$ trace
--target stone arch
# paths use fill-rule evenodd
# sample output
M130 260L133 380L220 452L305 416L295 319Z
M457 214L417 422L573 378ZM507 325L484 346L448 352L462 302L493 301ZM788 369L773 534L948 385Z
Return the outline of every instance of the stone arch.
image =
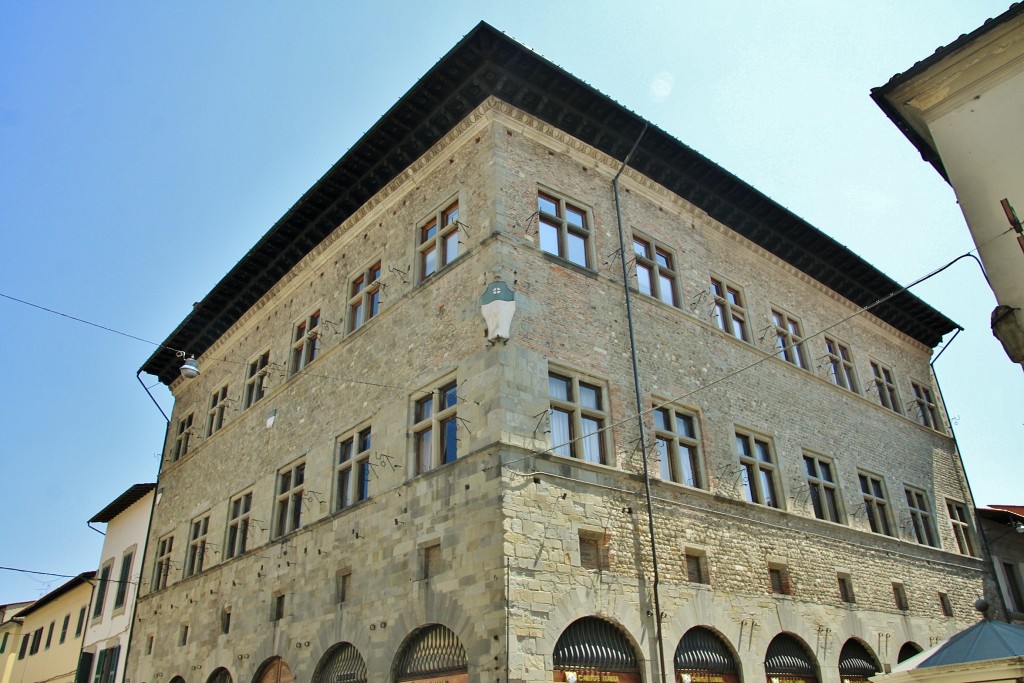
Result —
M882 671L881 667L876 657L868 646L856 638L850 638L844 644L840 653L838 667L840 678L844 683L858 683L866 681L872 676Z
M284 659L278 656L273 656L264 661L259 667L255 676L252 683L294 683L294 676L290 668Z
M434 623L419 628L408 636L396 656L394 668L394 681L434 680L442 674L449 683L466 683L468 679L468 662L465 649L458 637L452 630L442 624Z
M232 677L229 671L224 667L218 667L209 676L206 683L233 683Z
M366 683L367 677L367 668L363 657L355 646L347 642L341 642L330 647L321 658L314 671L311 683Z
M900 663L918 654L924 650L913 641L907 641L900 649L897 658L897 663Z
M696 626L689 629L678 642L673 659L674 667L678 680L685 681L687 675L692 680L705 680L710 676L722 683L740 683L741 679L737 657L732 647L720 634L705 626Z
M614 674L619 683L637 683L641 682L640 663L636 648L627 634L617 626L600 617L588 616L576 620L564 629L553 649L554 681L588 683L588 676L607 672ZM594 680L604 680L603 676Z
M185 683L185 681L183 677L179 676L174 676L170 681L170 683Z
M778 679L787 683L817 683L819 679L817 662L812 652L802 640L796 636L789 633L780 633L773 638L766 651L764 662L766 678L771 683L777 683L771 679Z

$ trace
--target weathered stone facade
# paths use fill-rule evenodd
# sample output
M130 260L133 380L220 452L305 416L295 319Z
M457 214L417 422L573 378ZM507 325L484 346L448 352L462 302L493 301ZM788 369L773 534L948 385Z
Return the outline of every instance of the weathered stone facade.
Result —
M938 430L918 423L911 381L932 391L929 347L871 314L628 166L617 180L627 257L635 235L658 245L674 258L676 306L638 292L634 262L629 283L646 444L640 441L613 184L621 162L495 97L487 99L310 252L198 357L202 375L172 383L176 399L152 525L129 665L132 683L205 682L223 668L237 682L257 681L271 658L282 657L297 681L327 681L316 667L338 642L356 647L372 682L405 678L397 662L409 639L428 624L442 624L459 638L472 681L551 681L558 639L576 619L596 616L617 626L633 644L643 681L660 680L650 523L656 543L665 674L670 677L676 644L692 626L707 626L729 645L743 681L764 680L765 649L778 633L792 634L814 655L819 680L837 682L840 650L852 638L866 646L882 665L893 664L906 642L925 648L973 622L971 603L990 587L985 561L959 554L945 508L947 498L971 507L970 493L938 403ZM606 447L604 465L560 454L548 372L583 383L597 394L600 434L572 433L576 447ZM699 488L661 480L651 408L668 405L693 418ZM539 247L538 192L584 210L588 233L582 267ZM768 444L778 508L747 502L736 434ZM419 436L423 408L418 404L433 391L435 413L454 414L458 459L442 465L437 441L429 469L418 465ZM458 208L458 250L427 277L420 244L428 221L455 203ZM497 279L515 290L516 310L508 343L487 343L479 296ZM741 288L749 341L737 339L715 325L712 277ZM804 455L832 464L840 518L836 523L815 518ZM777 357L773 309L800 321L807 369ZM380 261L379 312L354 330L353 283ZM892 536L871 532L859 477L864 472L884 483ZM836 385L829 373L822 331L848 347L860 383L856 393ZM319 310L316 358L294 371L295 329ZM903 486L925 493L935 548L918 542ZM869 362L882 362L894 375L902 415L880 405ZM368 465L339 460L339 444L369 429ZM265 394L255 402L247 395L251 362L269 349ZM235 501L251 493L246 548L238 553ZM226 385L228 401L220 429L208 429L211 400ZM305 482L283 486L281 475L302 464ZM178 428L191 414L191 442L182 454ZM367 475L367 490L339 475L339 468ZM702 558L703 577L688 574L687 555ZM650 472L651 520L645 498L644 451ZM581 555L581 538L597 546L597 560ZM906 609L894 604L894 582L904 586ZM947 594L953 616L943 616L938 593ZM838 576L844 576L854 595L840 596ZM437 390L455 383L456 402ZM769 567L785 579L774 591ZM343 480L352 496L338 502Z

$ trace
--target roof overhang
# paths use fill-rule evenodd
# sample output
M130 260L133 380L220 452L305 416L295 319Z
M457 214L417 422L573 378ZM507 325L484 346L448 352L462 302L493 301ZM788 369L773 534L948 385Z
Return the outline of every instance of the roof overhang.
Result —
M62 596L70 592L81 585L88 584L95 577L96 571L89 571L82 573L40 598L24 609L13 616L16 618L25 617L40 609L44 606L55 601Z
M1016 3L1001 15L987 21L980 27L935 52L906 71L895 75L885 85L871 89L871 97L896 126L920 152L924 160L931 164L948 183L949 178L929 126L931 120L975 97L980 89L990 87L1013 62L1019 61L1024 50L1021 31L1024 26L1024 3Z
M117 516L146 496L150 492L156 488L156 483L141 483L132 486L90 519L88 523L108 523Z
M491 95L558 128L615 159L624 159L645 127L649 126L628 165L669 189L719 221L861 307L875 304L871 314L932 349L957 325L907 291L899 292L900 286L857 255L727 171L560 68L482 21L411 88L258 242L198 304L140 369L170 385L178 376L181 363L178 351L199 357L311 250Z

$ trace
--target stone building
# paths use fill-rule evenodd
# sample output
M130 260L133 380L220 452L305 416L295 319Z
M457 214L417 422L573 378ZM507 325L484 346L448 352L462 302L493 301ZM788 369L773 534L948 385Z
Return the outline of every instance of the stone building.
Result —
M171 386L174 398L126 675L135 683L410 681L857 681L974 623L971 603L992 585L985 560L957 539L976 536L973 504L928 363L933 350L956 325L832 239L689 148L484 23L446 54L232 269L141 368Z
M1016 505L992 505L976 509L979 528L992 563L994 575L999 588L998 594L1001 599L1001 605L1008 614L1008 621L1024 625L1024 506Z

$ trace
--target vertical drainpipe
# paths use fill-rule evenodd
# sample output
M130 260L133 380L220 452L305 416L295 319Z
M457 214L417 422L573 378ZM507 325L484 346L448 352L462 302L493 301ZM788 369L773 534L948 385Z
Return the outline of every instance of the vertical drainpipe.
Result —
M137 374L137 378L144 389L165 419L165 433L158 463L158 468L155 485L152 492L153 496L145 539L143 544L139 566L139 578L136 590L132 614L128 629L128 636L125 649L123 674L121 683L128 673L127 666L133 640L135 625L138 619L137 608L146 569L145 562L148 552L148 545L151 533L155 508L160 492L160 476L162 472L163 457L166 452L171 427L171 423L169 418L141 379L142 369Z
M659 656L658 669L662 683L667 683L666 677L660 601L660 576L658 566L653 510L646 441L643 401L638 368L638 359L632 310L624 236L621 213L618 179L634 153L647 129L646 122L641 132L612 181L616 212L619 243L619 249L625 298L637 416L640 441L648 522L648 528L653 569L653 587L655 630Z

